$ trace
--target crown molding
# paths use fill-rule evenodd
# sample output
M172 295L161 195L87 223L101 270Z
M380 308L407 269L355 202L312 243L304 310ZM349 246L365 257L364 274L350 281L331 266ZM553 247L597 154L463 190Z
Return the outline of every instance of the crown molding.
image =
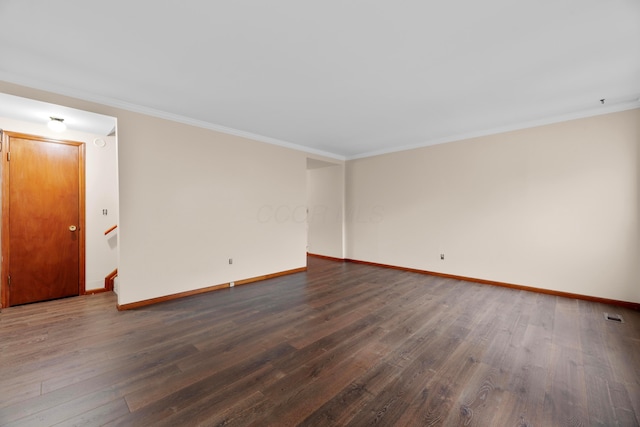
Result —
M320 150L262 135L224 126L122 101L116 99L90 94L70 88L30 79L0 71L0 80L10 83L99 104L201 128L249 139L324 157L342 161L353 160L427 147L441 144L536 127L578 119L591 117L640 108L640 98L631 101L610 105L605 105L585 110L552 116L531 121L521 122L503 126L448 136L425 141L416 144L399 146L381 150L370 151L348 156Z
M257 134L175 114L107 97L99 96L62 86L24 78L0 71L0 80L10 83L69 97L124 110L184 124L266 143L307 153L343 161L347 160L345 156L316 149L262 135Z
M479 137L493 135L519 130L531 128L574 120L630 110L640 108L640 97L636 100L613 105L553 116L531 121L517 123L509 125L444 137L426 141L418 144L404 146L381 150L366 152L351 156L347 156L347 160L353 160L415 149L452 142L460 141Z

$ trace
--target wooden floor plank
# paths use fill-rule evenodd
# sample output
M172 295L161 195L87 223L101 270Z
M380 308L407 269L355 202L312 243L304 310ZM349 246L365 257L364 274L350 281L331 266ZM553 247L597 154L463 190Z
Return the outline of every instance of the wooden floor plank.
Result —
M220 371L213 375L206 377L163 398L144 406L130 415L118 421L115 425L127 426L132 424L137 425L154 425L178 412L184 411L182 415L185 419L189 419L189 409L201 400L206 399L213 393L221 393L227 388L249 375L254 375L259 372L274 359L281 357L294 350L289 344L279 344L271 349L256 355L226 370Z
M640 426L640 416L638 416L638 412L635 411L626 387L622 384L614 382L610 382L608 383L611 400L615 414L617 425L622 426Z
M309 257L308 271L119 313L112 292L3 309L0 315L0 426L83 426L302 425L306 426L391 425L637 426L640 419L640 313L628 309L366 265ZM624 324L605 320L604 311L623 314Z
M137 389L152 386L155 376L166 371L176 371L175 366L167 361L174 361L193 353L195 349L191 346L175 348L167 348L160 352L141 356L139 360L118 366L108 372L69 386L19 402L2 409L0 413L0 425L8 424L17 421L19 426L21 420L36 420L54 418L63 412L59 408L68 408L68 414L76 415L91 409L92 405L100 406L107 403L104 399L119 398Z
M553 344L551 348L551 364L548 369L547 386L544 403L543 425L574 426L584 426L589 425L587 391L587 386L581 354L576 348ZM609 399L607 395L601 395L601 399L605 401Z
M116 399L96 408L71 418L69 418L55 425L55 427L100 427L111 421L127 415L129 413L129 409L123 399Z

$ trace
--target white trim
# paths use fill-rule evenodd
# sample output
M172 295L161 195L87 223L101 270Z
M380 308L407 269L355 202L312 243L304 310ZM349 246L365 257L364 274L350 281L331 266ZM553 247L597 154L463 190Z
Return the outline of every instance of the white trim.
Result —
M56 94L71 97L90 102L171 121L241 137L282 147L339 160L344 161L347 157L336 154L269 137L187 117L114 99L105 97L88 94L84 92L69 88L31 80L19 77L0 71L0 80L10 83L45 91Z
M634 101L608 106L555 116L542 119L515 124L479 131L470 132L436 139L427 141L417 144L367 152L351 156L347 156L347 160L353 160L398 152L421 148L429 146L464 140L479 137L498 134L518 130L536 127L578 119L590 117L640 108L640 99Z

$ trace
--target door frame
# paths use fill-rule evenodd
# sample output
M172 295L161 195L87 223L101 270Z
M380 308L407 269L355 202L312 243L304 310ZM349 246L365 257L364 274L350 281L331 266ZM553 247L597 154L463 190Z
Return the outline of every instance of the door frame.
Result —
M86 295L85 282L85 218L85 144L81 142L65 140L61 140L40 136L0 130L2 136L0 146L2 177L1 191L2 207L1 252L2 258L0 266L1 279L0 284L0 307L8 307L10 290L8 284L8 273L10 257L9 226L10 213L9 192L9 162L10 145L9 138L11 137L51 143L70 145L78 147L79 160L78 164L79 192L78 198L79 210L79 273L78 295Z

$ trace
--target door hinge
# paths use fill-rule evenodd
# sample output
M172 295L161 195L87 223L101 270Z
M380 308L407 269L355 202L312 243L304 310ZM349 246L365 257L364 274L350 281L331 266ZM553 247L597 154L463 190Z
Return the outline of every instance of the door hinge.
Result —
M8 279L7 283L8 281L8 286L11 286L11 277L12 276L8 275Z
M10 161L10 152L7 152L7 161Z

